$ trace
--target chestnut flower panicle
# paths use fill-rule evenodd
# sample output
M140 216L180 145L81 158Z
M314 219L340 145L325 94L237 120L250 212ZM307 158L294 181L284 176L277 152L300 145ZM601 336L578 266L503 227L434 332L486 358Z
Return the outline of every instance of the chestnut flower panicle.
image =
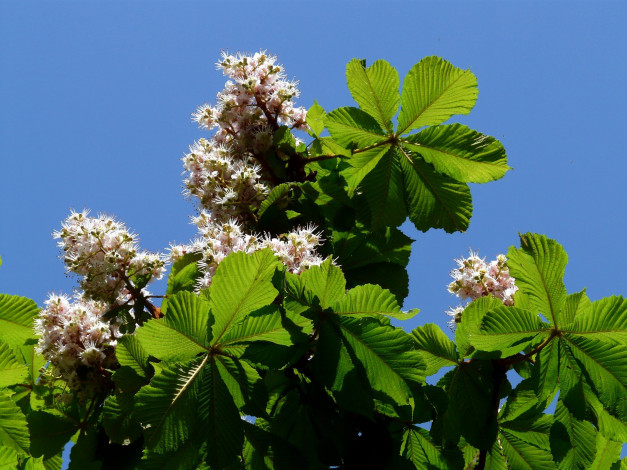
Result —
M502 301L504 305L510 306L514 304L513 298L518 288L515 284L515 278L511 277L507 265L507 259L504 254L499 254L496 259L488 263L471 250L469 258L456 259L458 267L450 272L450 276L454 279L448 286L448 291L464 300L472 300L490 295ZM459 306L446 311L452 318L448 323L453 329L461 320L462 313L465 307Z
M269 186L261 179L261 168L256 164L251 156L240 156L236 159L224 145L217 145L211 140L201 139L190 148L190 152L183 157L184 167L189 176L184 181L186 195L199 197L201 206L213 213L213 217L226 222L230 217L246 218L252 209L258 207L265 198L269 192Z
M293 99L300 95L296 82L286 81L283 66L276 64L276 57L260 52L252 55L223 53L218 66L230 79L225 83L225 89L218 94L216 106L204 104L192 115L192 119L202 128L209 130L218 128L211 139L200 139L183 158L185 173L184 194L198 198L202 209L212 212L214 219L221 223L226 223L234 217L244 224L250 223L252 213L261 203L269 192L271 177L256 163L272 145L274 132L284 125L290 129L307 130L305 107L295 107Z
M110 370L116 368L118 364L115 354L117 340L120 336L118 321L108 322L102 319L102 315L110 309L106 304L79 296L72 301L68 296L51 294L45 302L45 306L35 321L35 332L40 336L36 350L50 362L50 373L55 374L66 381L70 390L82 396L103 391L110 387Z
M197 264L203 275L197 283L197 291L209 287L219 264L229 253L242 251L248 254L269 247L287 267L288 272L299 274L311 266L320 265L324 260L316 252L316 248L322 241L314 226L299 228L294 231L279 237L262 237L244 233L240 224L234 218L223 224L215 220L210 212L204 210L199 216L191 219L197 226L202 238L197 239L186 245L171 245L170 250L170 260L173 264L178 259L188 253L201 253L201 259Z
M137 244L138 240L137 236L129 232L125 225L108 216L90 217L88 211L72 212L62 224L62 229L53 233L53 237L60 240L58 244L62 251L67 270L82 277L80 284L87 298L113 304L127 298L129 294L129 279L134 276L148 276L150 281L161 278L165 270L165 262L160 255L140 250Z

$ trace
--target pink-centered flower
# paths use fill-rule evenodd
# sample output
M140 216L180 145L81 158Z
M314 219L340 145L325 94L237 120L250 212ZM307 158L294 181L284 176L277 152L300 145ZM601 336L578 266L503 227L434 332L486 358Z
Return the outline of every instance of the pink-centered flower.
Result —
M477 253L470 251L469 257L455 260L458 266L449 275L454 279L448 286L448 291L463 300L474 300L481 297L491 295L502 301L504 305L512 306L514 302L513 298L518 288L515 284L515 279L511 277L507 265L507 259L503 254L499 254L494 261L486 263L485 258L480 258ZM452 327L460 322L464 306L459 306L446 312L452 319L449 323Z

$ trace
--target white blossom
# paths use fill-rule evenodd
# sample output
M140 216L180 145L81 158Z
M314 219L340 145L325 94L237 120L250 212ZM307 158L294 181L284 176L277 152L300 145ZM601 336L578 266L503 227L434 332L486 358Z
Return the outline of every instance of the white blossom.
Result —
M469 257L455 260L458 266L449 275L454 279L448 286L448 291L463 300L474 300L478 298L490 295L502 301L504 305L512 306L514 302L513 298L518 288L515 284L515 278L511 277L507 265L507 259L503 254L499 254L494 261L486 263L485 258L480 258L477 253L470 251ZM446 312L453 319L448 323L451 327L460 322L464 306L459 306Z

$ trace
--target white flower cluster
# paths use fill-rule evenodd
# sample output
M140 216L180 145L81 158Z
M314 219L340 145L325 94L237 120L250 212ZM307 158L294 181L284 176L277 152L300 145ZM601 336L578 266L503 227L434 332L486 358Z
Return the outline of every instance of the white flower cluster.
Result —
M125 225L108 216L89 217L87 211L74 212L63 222L61 230L53 233L54 238L60 239L58 245L62 248L67 270L82 277L80 284L87 298L102 301L108 304L120 303L129 299L130 278L147 276L150 280L161 278L165 270L165 262L160 255L138 250L137 236L129 232Z
M105 322L101 316L110 308L104 303L78 296L71 302L68 296L50 294L44 307L35 321L35 332L41 336L36 349L50 362L53 371L67 382L69 389L80 394L102 391L109 385L107 369L116 368L115 346L120 335L117 322Z
M255 164L253 156L245 155L235 158L232 153L226 145L217 145L213 142L205 139L201 139L190 148L190 152L183 157L184 167L188 175L184 181L186 194L195 196L199 198L201 206L211 211L217 219L225 221L233 217L245 217L252 208L256 208L265 198L269 191L267 184L262 181L261 174L261 168Z
M197 226L202 237L187 245L171 245L170 250L170 261L174 262L185 254L192 253L200 253L202 258L198 265L203 274L197 285L198 290L209 287L218 265L229 253L242 251L246 253L251 253L269 247L286 266L289 272L299 274L310 266L319 265L324 261L316 252L316 248L321 242L320 235L316 232L314 227L299 228L292 232L277 238L257 236L243 233L240 224L234 219L221 223L214 220L209 212L203 211L199 217L191 219Z
M448 286L448 291L464 300L468 299L472 300L489 295L501 300L504 305L513 306L513 297L518 288L515 284L515 279L510 276L506 258L503 254L499 254L496 259L488 263L471 250L469 258L456 259L458 267L449 274L454 280ZM452 317L449 324L452 328L461 321L462 313L465 307L459 306L446 311L448 315Z
M183 159L186 176L184 181L185 193L199 198L201 207L212 212L215 219L223 223L234 217L245 222L250 214L267 195L269 184L263 178L261 168L255 164L255 156L261 156L272 144L273 134L282 124L292 129L307 130L305 108L294 106L293 99L299 96L298 83L286 81L283 67L275 63L277 58L260 51L251 56L242 54L232 55L223 52L221 61L217 64L230 79L226 82L225 89L217 95L217 106L204 104L191 116L201 127L209 130L217 127L216 134L210 139L201 139L193 145Z
M274 125L286 125L291 128L303 130L307 130L306 117L306 109L302 107L295 107L293 100L300 95L296 82L287 81L283 66L276 64L277 57L261 52L250 55L241 54L233 55L223 52L221 61L216 64L231 80L226 81L224 90L217 95L218 103L215 107L206 104L199 107L192 119L205 129L219 128L215 138L218 143L229 142L241 151L252 150L263 138L258 136L259 131L267 130Z

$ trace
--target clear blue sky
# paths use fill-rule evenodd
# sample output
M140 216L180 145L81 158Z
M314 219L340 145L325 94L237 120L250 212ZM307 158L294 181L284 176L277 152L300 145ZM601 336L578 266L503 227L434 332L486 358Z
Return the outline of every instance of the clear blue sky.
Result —
M475 110L461 121L504 142L513 170L500 182L472 186L475 208L469 232L450 236L441 231L417 233L407 224L407 232L416 239L410 264L411 294L405 305L423 310L410 327L430 321L445 325L443 310L457 302L444 290L454 258L466 254L470 246L489 258L516 243L518 231L538 231L560 240L570 255L566 278L569 292L587 287L592 299L626 292L626 157L623 145L627 74L627 2L371 2L238 2L236 7L202 2L0 2L0 256L0 291L28 296L41 303L49 290L70 292L76 281L65 276L51 233L72 208L114 213L140 234L145 249L161 250L172 241L184 242L195 233L187 221L194 207L181 196L180 158L192 141L204 135L188 118L197 105L213 100L225 81L214 65L221 49L255 51L262 48L278 55L289 75L301 81L300 105L310 106L315 98L328 110L353 103L345 85L344 66L351 58L386 59L404 75L415 62L426 55L438 55L477 74L480 92Z
M309 107L315 99L327 110L353 103L345 85L344 66L351 58L386 59L403 75L422 57L436 54L463 68L471 68L478 78L480 94L475 110L460 121L503 142L514 170L499 182L472 186L475 208L468 233L452 235L437 230L422 235L406 224L407 233L416 239L409 268L411 281L407 306L423 310L406 328L433 321L446 328L445 309L457 303L445 290L453 259L467 253L469 246L490 258L518 242L517 232L536 231L558 239L570 255L565 282L570 293L587 287L592 300L615 294L626 295L627 198L625 194L626 157L624 149L627 70L627 2L523 1L353 2L195 2L123 1L0 2L0 256L0 291L28 296L41 303L49 291L71 292L76 279L66 277L51 233L72 208L105 211L119 217L140 234L143 248L159 251L172 241L185 242L195 234L188 220L194 206L181 196L181 157L193 140L206 135L190 122L189 115L201 102L213 102L225 79L213 66L221 49L272 52L301 85L300 104Z

